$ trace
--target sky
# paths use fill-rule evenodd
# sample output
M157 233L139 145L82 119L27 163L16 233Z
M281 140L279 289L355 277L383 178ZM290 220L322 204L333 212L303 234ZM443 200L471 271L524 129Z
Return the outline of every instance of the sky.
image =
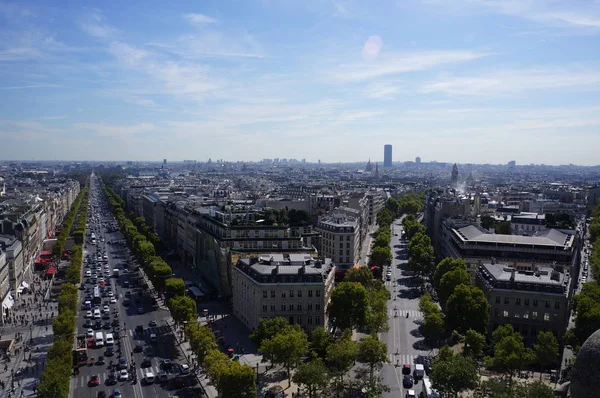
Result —
M413 160L468 163L566 164L599 165L600 131L600 0L284 0L106 1L25 0L0 3L0 160L200 160L216 159L257 161L266 158L292 158L326 162L382 161L384 144L393 144L393 161Z

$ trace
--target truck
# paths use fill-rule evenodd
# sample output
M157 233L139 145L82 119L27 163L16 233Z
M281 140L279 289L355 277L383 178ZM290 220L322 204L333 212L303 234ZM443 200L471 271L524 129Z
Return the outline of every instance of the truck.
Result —
M87 345L87 340L86 335L83 334L76 336L75 347L73 351L73 367L85 366L88 364Z

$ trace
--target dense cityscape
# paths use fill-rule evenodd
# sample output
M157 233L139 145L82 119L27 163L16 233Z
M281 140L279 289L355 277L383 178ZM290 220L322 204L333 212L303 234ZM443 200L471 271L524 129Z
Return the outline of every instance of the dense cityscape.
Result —
M594 243L599 236L599 167L520 165L513 160L504 165L449 164L434 162L392 162L392 146L386 145L383 161L352 164L313 163L288 159L265 159L259 162L195 161L171 162L5 162L0 165L0 294L2 302L2 353L10 375L3 388L10 396L73 397L207 396L240 397L402 396L549 397L558 394L588 395L598 328L600 261Z

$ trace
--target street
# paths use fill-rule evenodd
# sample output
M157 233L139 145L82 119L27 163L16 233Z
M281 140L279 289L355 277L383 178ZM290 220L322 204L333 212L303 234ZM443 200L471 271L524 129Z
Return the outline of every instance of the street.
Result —
M96 245L87 243L85 250L82 282L86 290L80 290L82 305L94 295L94 287L102 284L101 276L105 276L105 288L97 306L102 312L101 323L90 332L94 337L98 332L103 333L106 341L106 335L112 332L114 336L113 354L107 351L109 344L99 348L94 347L95 337L88 345L88 358L94 358L95 363L80 367L79 374L72 378L71 393L73 397L98 397L100 391L104 391L107 397L111 397L116 387L124 397L170 397L170 391L181 387L181 375L190 371L180 367L185 361L179 349L175 335L167 321L170 317L169 311L156 303L155 294L149 290L140 270L137 269L131 253L125 245L117 242L124 242L124 235L118 230L111 232L107 226L116 224L95 177L92 177L90 204L95 209L89 212L90 222L88 233L95 232ZM77 318L77 336L86 335L92 325L86 325L86 310L81 309ZM126 381L111 379L111 373L119 378L119 371L111 372L111 364L118 364L120 356L125 359ZM148 384L145 377L148 372L152 372L157 381ZM93 375L99 378L99 386L88 386ZM98 272L98 284L88 274ZM162 376L169 381L159 382L158 377L164 369ZM167 364L161 368L160 363L165 360L170 360L172 365ZM119 276L112 275L114 268L119 270ZM108 306L105 313L104 305ZM91 319L92 324L97 320Z
M402 239L402 217L392 224L391 242L393 257L391 267L392 276L390 281L385 282L391 294L391 300L388 301L389 331L380 335L380 340L388 345L388 357L389 363L383 365L381 372L383 384L387 385L391 391L382 395L390 398L405 397L407 389L413 389L419 395L422 383L416 383L412 388L403 388L403 380L402 367L406 364L411 364L411 375L416 363L424 363L425 358L431 355L431 350L425 346L418 330L419 324L422 320L422 314L419 310L419 299L421 295L418 284L408 267L407 256L407 241Z

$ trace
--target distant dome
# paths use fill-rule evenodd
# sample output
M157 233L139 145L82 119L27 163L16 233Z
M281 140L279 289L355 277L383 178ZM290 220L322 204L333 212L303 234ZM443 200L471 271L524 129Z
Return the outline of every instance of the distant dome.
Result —
M585 342L581 348L577 356L574 364L572 370L570 389L572 398L597 398L600 390L600 330L596 330Z

